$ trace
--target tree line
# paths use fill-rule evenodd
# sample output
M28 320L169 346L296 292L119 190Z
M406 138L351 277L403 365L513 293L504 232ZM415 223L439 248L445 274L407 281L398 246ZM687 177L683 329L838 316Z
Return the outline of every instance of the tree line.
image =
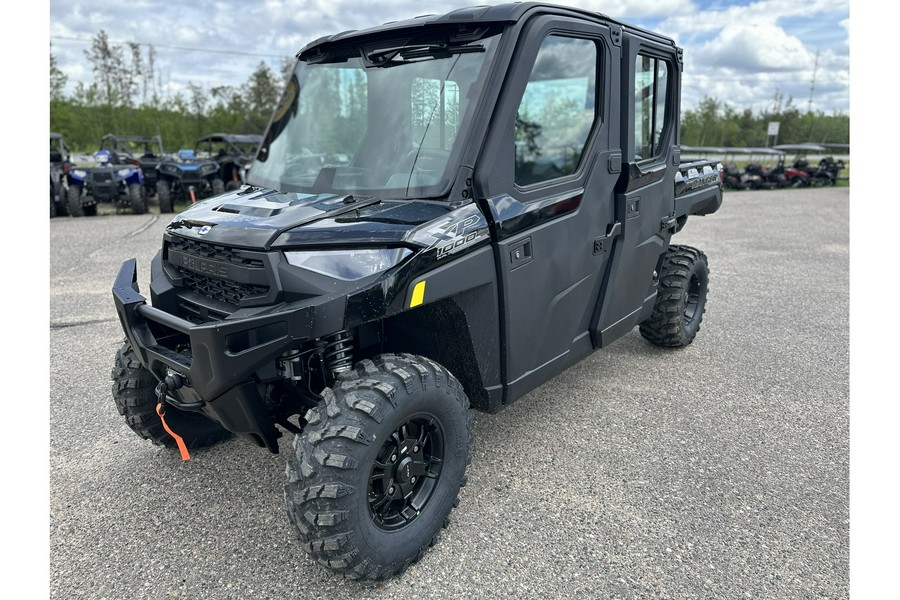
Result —
M823 144L849 144L850 116L841 113L829 114L811 111L801 112L789 96L786 100L781 92L776 91L772 102L764 109L755 113L750 109L738 110L717 99L708 97L704 98L695 109L686 111L682 114L681 127L681 143L687 146L741 147L761 147L779 144L797 144L809 142ZM771 121L780 123L777 140L767 137L768 125Z
M78 151L90 152L97 149L102 136L109 133L125 135L161 136L166 152L192 147L200 136L215 132L242 133L262 133L281 94L286 78L293 66L293 59L285 58L278 73L261 61L247 81L239 85L222 85L209 88L189 81L186 92L169 93L162 83L154 48L150 45L145 52L137 43L118 44L111 42L104 30L92 39L91 47L83 53L91 68L94 79L88 84L78 82L71 93L66 93L67 76L60 70L51 47L50 60L50 131L63 134L69 146Z
M154 48L150 45L145 52L137 43L118 44L111 42L105 31L99 31L84 54L92 69L93 80L89 85L79 82L71 93L65 93L67 77L59 68L51 48L50 57L50 130L63 134L71 147L79 151L93 151L104 134L161 136L167 151L193 146L197 138L212 132L263 133L293 66L293 60L285 57L277 73L262 61L244 84L215 86L209 89L190 81L185 92L168 93L162 84ZM737 109L718 99L705 97L695 109L682 112L681 141L686 146L751 147L771 145L776 141L766 137L768 122L781 123L777 143L792 144L807 142L849 144L849 115L809 111L801 112L792 99L776 92L772 102L764 110Z

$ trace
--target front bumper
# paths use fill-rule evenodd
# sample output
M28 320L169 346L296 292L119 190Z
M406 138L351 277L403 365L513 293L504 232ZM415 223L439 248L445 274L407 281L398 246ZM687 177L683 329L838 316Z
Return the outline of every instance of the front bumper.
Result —
M188 385L169 395L168 402L177 408L201 412L230 431L248 438L273 452L278 452L277 439L279 435L267 410L260 389L267 376L273 378L275 361L287 350L321 335L320 330L339 330L341 322L327 316L343 314L344 297L320 297L300 303L283 303L257 316L196 324L149 305L139 291L135 258L124 262L112 288L115 307L125 334L142 364L161 381L170 369L188 378ZM190 353L182 352L179 347L189 345Z

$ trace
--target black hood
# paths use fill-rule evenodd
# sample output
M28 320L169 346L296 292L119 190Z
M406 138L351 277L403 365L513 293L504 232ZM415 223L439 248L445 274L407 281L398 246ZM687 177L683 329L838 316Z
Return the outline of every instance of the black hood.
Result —
M449 207L432 201L390 201L372 197L331 194L286 193L271 189L245 187L240 190L224 194L199 202L173 219L167 230L182 236L225 245L256 249L306 245L389 244L401 242L411 229L447 214Z

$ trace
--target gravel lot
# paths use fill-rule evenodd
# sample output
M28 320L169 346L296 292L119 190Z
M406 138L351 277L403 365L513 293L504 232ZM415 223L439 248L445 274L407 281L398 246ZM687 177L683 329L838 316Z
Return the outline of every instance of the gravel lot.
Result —
M311 561L293 537L281 499L285 460L237 439L193 454L190 463L135 436L117 413L110 394L112 360L123 338L109 291L122 260L136 256L143 290L168 217L123 215L50 220L50 596L58 599L271 598L847 598L849 594L849 254L849 188L729 193L719 214L691 220L675 241L703 248L710 260L710 299L700 335L689 348L672 352L652 347L635 330L496 415L475 414L476 437L468 484L440 542L400 578L374 587L338 579Z

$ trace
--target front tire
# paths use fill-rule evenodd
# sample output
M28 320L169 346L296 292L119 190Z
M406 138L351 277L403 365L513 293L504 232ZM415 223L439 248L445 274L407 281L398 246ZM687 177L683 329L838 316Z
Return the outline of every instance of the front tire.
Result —
M176 447L175 439L166 432L156 411L158 400L155 390L158 381L140 362L129 343L125 342L117 353L111 375L113 380L112 393L118 411L125 419L128 426L143 439L148 439L158 446ZM202 414L179 410L167 405L165 413L166 422L173 431L183 439L187 447L191 449L210 446L231 436L230 432Z
M640 324L639 330L642 336L655 345L665 347L683 347L691 343L699 330L705 309L708 287L708 261L704 253L692 247L675 245L669 247L663 261L659 277L657 295L651 316Z
M290 521L304 547L317 562L350 579L384 580L403 572L437 542L440 530L449 523L449 514L458 503L458 493L465 480L465 470L470 461L472 423L468 398L457 380L445 368L426 358L405 354L380 356L373 360L362 360L351 373L343 375L333 388L324 389L322 405L306 413L308 422L302 434L295 437L293 457L288 459L285 498Z
M84 216L84 208L82 202L82 186L74 184L70 184L67 191L67 205L69 214L73 217L80 217Z
M225 192L225 186L223 181L219 178L213 178L210 182L213 196L217 196Z
M169 213L173 212L173 202L171 190L169 183L165 180L160 179L156 184L156 188L159 202L160 212L163 213Z
M129 198L133 214L145 214L147 211L147 203L143 191L142 185L138 183L132 183L128 187Z

